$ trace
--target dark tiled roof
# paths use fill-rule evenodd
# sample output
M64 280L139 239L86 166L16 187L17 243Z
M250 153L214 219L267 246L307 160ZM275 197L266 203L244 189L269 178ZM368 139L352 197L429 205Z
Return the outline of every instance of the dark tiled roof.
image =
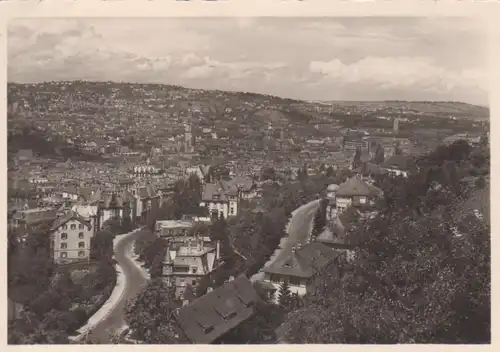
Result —
M282 260L274 262L272 265L264 269L265 272L277 274L295 276L297 277L308 278L313 275L315 268L319 268L322 267L338 256L340 252L336 251L321 243L316 242L312 242L293 252L289 256Z
M381 190L375 187L370 185L357 176L354 176L349 179L343 183L339 185L339 187L336 192L336 196L344 197L359 196L376 196L381 194Z
M58 218L53 222L50 231L54 231L66 223L71 220L76 220L88 227L90 230L91 224L78 214L77 213L73 211L69 211L68 213L63 216Z
M409 156L399 155L394 155L388 159L384 162L383 166L387 168L394 168L394 167L400 170L406 171L411 169L415 166L415 162L413 158Z
M211 343L252 316L254 313L254 305L259 299L258 295L251 283L246 277L242 276L219 287L194 301L189 305L179 308L176 312L176 319L182 329L188 338L194 343L203 344L207 344Z
M228 201L228 196L235 196L238 194L238 190L235 184L231 181L219 181L215 183L209 183L205 184L203 191L202 200L205 201L209 201L214 200L214 196L219 196L219 201Z

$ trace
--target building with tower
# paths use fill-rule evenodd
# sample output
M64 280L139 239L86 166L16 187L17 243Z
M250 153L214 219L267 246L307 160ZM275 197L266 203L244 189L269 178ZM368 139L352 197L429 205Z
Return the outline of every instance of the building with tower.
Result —
M187 153L194 153L194 140L192 132L192 128L191 123L186 123L184 126L185 130L184 141L184 152Z
M399 119L397 118L395 118L393 124L393 131L395 134L399 133Z

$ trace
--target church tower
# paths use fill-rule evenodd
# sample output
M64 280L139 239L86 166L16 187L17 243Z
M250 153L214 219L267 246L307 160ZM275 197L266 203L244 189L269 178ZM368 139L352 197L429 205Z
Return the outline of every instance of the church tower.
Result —
M190 123L186 123L184 127L185 127L184 144L184 152L187 153L192 153L194 152L193 139L191 124Z
M393 124L393 132L396 134L400 133L399 132L399 119L397 118L395 118Z

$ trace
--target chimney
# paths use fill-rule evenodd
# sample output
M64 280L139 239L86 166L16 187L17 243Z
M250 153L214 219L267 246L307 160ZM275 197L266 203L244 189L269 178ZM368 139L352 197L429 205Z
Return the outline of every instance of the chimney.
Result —
M220 241L218 241L220 240L216 241L216 260L220 259Z
M207 293L214 291L213 290L213 288L212 287L208 287L207 289Z
M228 282L233 281L234 280L234 276L230 276L228 280Z

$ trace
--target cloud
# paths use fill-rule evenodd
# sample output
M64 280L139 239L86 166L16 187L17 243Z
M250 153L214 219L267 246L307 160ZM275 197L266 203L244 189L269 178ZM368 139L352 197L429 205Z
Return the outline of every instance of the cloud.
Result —
M322 61L312 61L309 65L309 70L313 73L322 75L324 79L334 80L339 84L354 84L359 83L375 85L383 89L412 88L433 91L449 91L455 88L477 88L486 90L486 84L482 71L475 69L453 71L434 65L431 59L423 57L375 57L369 56L358 61L346 65L338 58L326 62Z
M482 41L475 24L462 19L374 18L236 18L129 19L27 19L10 21L8 31L8 80L23 82L78 79L127 81L175 84L207 88L253 91L305 99L360 99L372 97L396 99L400 96L428 97L434 93L442 99L484 96L487 85L483 62Z

